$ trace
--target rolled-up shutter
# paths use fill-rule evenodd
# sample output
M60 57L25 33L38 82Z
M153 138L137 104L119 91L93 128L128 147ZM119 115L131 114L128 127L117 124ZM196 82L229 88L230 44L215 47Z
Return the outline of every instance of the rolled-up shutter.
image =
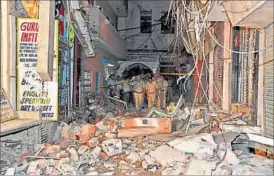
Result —
M273 39L274 35L273 24L272 24L265 28L265 34L266 32L265 39L265 46L266 48L264 70L264 98L265 118L265 136L267 137L274 138L274 111L274 69L273 54L274 50L273 45Z

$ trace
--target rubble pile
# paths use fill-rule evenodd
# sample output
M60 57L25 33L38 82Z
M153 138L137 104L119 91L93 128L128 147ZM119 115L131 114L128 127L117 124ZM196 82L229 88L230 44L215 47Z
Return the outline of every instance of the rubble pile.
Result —
M213 126L206 123L198 126L190 125L188 132L175 130L173 120L179 120L187 123L189 118L184 113L183 117L171 118L167 115L163 117L164 112L160 112L157 117L149 117L133 114L125 114L119 116L110 112L101 111L104 117L94 119L91 123L83 122L79 123L75 122L68 124L63 123L60 125L61 129L58 134L59 138L54 144L43 144L37 145L35 151L31 153L25 153L18 157L15 163L9 167L1 168L1 174L12 175L103 175L273 175L273 159L253 154L244 150L234 148L234 141L241 136L242 131L232 130L222 133L221 124L223 124L234 121L243 125L243 121L235 118L231 119L232 116L224 119ZM176 113L180 115L184 112L190 115L189 110L184 108L180 113Z

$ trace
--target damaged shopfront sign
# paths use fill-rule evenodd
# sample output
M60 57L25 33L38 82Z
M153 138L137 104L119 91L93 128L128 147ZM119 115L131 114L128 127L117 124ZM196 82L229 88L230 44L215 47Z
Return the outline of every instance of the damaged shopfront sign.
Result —
M14 119L16 118L15 113L12 108L10 102L9 102L7 97L4 91L1 88L0 93L0 116L1 114L0 118L0 122L3 122Z
M55 52L53 60L53 81L43 81L37 72L37 65L38 57L37 59L38 43L38 35L39 27L37 19L25 18L17 18L17 29L18 35L17 41L18 45L17 49L18 67L18 83L17 88L18 96L18 107L19 111L40 111L43 119L54 121L58 119L58 94L57 96L58 88L58 35L58 20L55 21L55 33L54 48Z

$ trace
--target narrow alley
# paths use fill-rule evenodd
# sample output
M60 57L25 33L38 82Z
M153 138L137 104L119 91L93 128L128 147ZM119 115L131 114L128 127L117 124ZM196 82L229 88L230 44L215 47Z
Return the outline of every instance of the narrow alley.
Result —
M273 44L274 32L274 1L270 0L245 1L241 0L227 1L200 0L194 1L180 0L12 0L0 2L1 67L0 74L0 175L187 175L274 175L274 48Z

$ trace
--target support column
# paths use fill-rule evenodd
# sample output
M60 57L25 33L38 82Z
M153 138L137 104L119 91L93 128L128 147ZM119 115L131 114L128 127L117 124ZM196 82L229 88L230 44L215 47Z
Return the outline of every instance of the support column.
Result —
M55 29L54 31L55 19L55 1L47 1L43 0L39 2L39 18L38 22L39 22L38 43L38 56L37 71L43 81L48 81L52 80L53 68L54 46L54 35Z
M16 47L16 40L17 36L16 29L16 17L12 15L10 15L10 36L9 40L10 44L10 55L9 59L10 67L10 102L12 106L12 107L15 111L17 107L16 99L17 99L16 91L17 93L16 80L16 72L17 68L16 61L17 52Z
M214 64L213 66L214 58L214 50L212 50L209 54L209 92L208 90L209 102L212 103L213 103L213 93L214 89L213 85L214 81Z
M264 113L264 66L265 54L265 50L261 50L259 53L259 58L258 83L258 95L257 102L258 100L257 107L257 125L260 126L261 126L261 135L263 135L265 134ZM265 48L265 30L262 30L260 33L260 45L259 47L260 49Z
M225 110L229 110L231 106L231 53L229 50L231 47L231 27L230 22L225 22L224 25L224 58L223 77L223 94L222 109Z
M1 34L1 86L6 94L8 99L10 100L10 15L9 17L10 9L10 1L4 0L5 1L1 1L1 31L2 29Z

